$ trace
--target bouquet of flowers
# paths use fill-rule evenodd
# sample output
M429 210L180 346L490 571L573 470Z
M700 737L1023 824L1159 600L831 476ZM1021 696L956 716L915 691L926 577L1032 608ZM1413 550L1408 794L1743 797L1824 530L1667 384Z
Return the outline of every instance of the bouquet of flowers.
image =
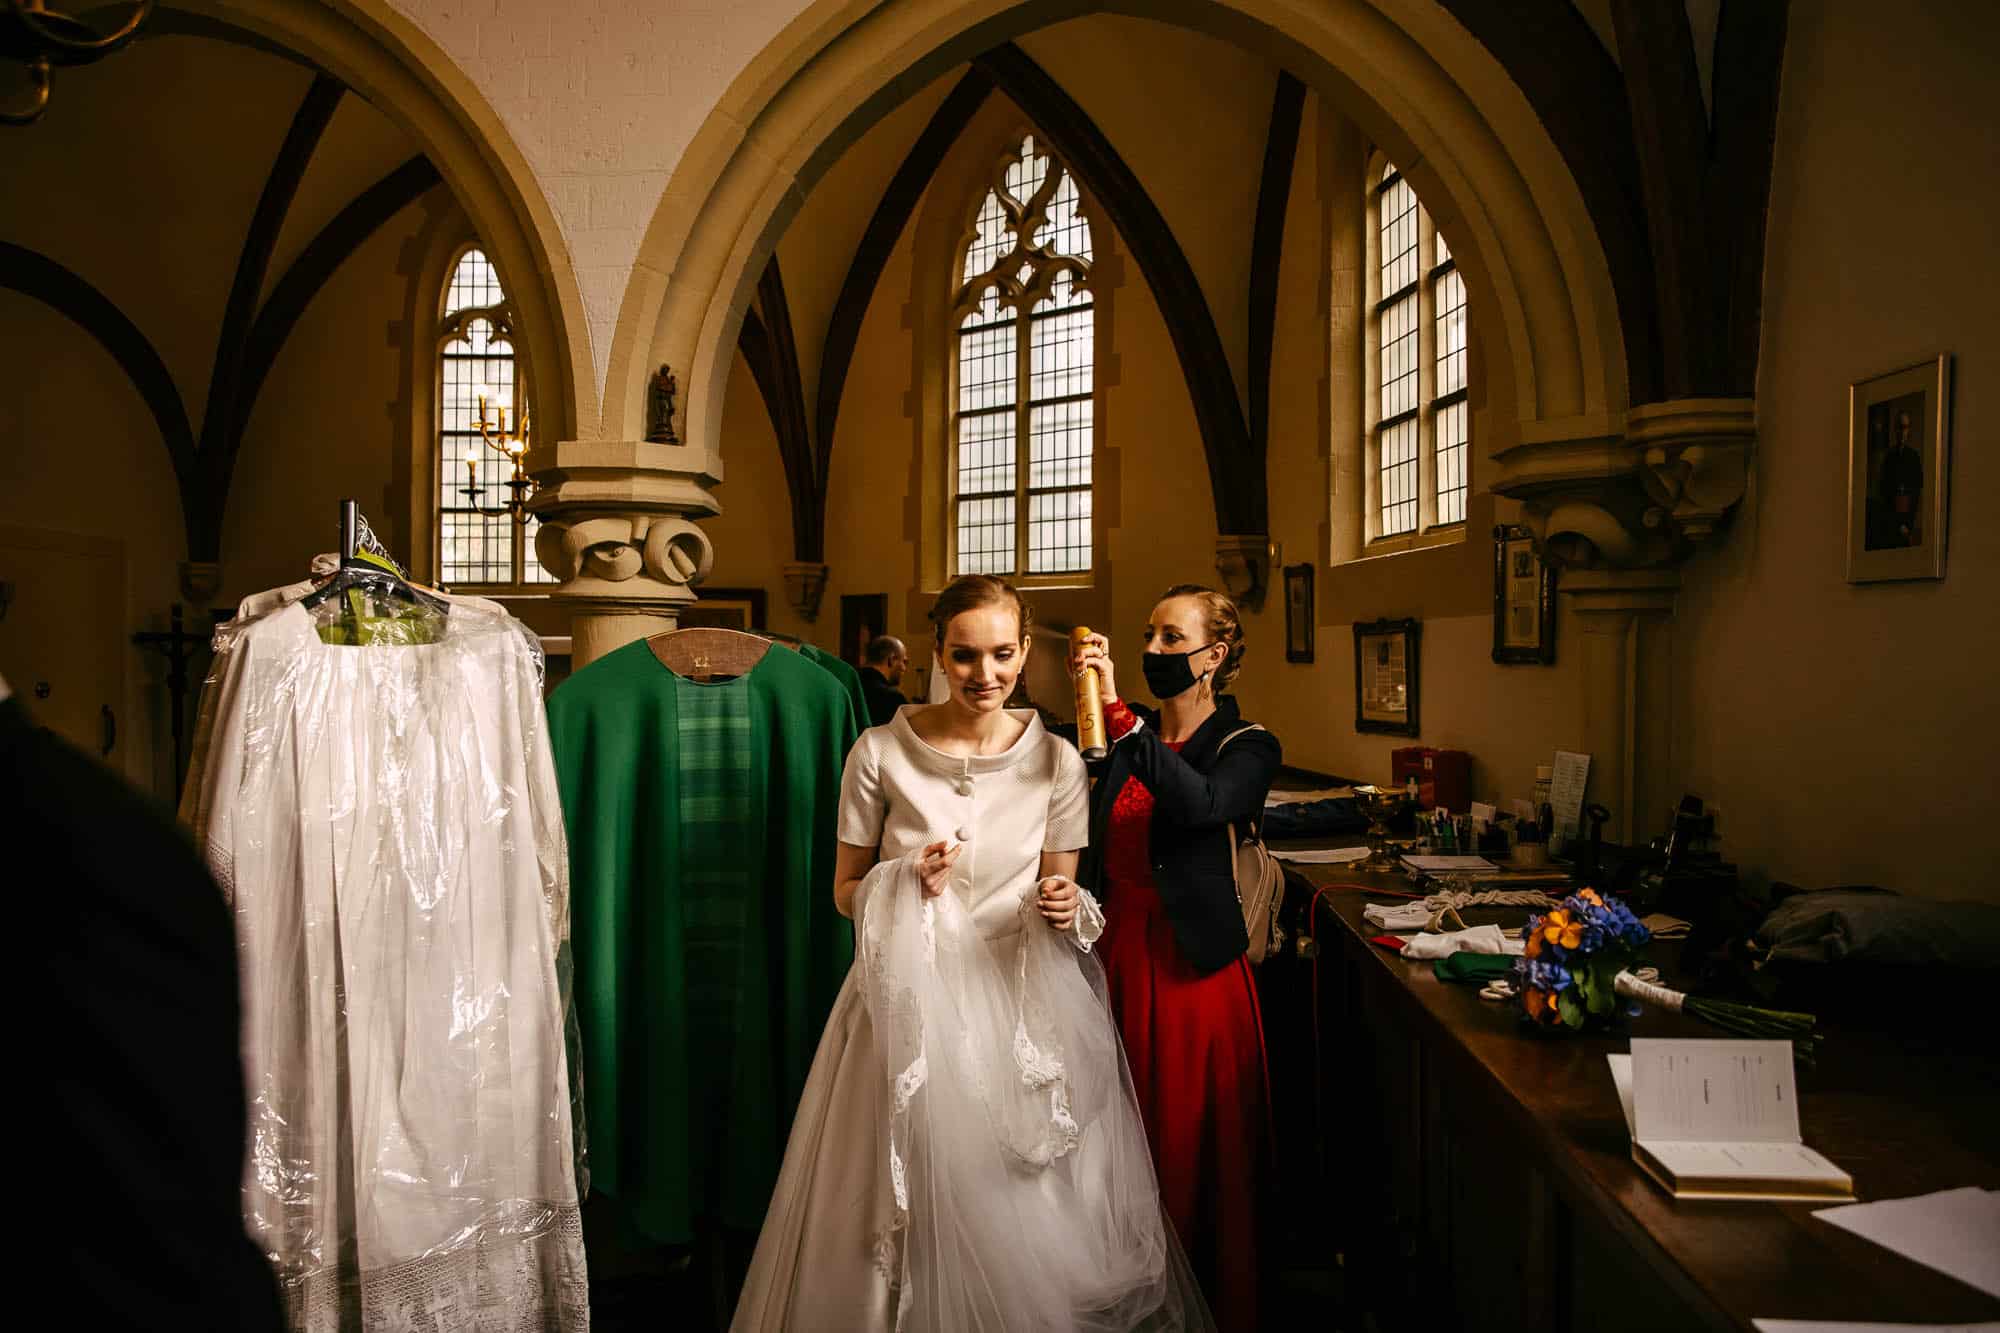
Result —
M1638 1000L1694 1016L1740 1036L1792 1040L1795 1059L1810 1067L1821 1039L1812 1014L1766 1009L1724 1000L1689 995L1656 984L1657 972L1637 965L1652 933L1621 900L1605 900L1594 889L1582 888L1544 915L1531 916L1523 931L1525 953L1514 962L1515 991L1527 1021L1551 1029L1580 1029L1610 1022L1624 1005L1628 1016L1638 1014Z
M1619 899L1605 900L1592 888L1583 888L1543 915L1531 916L1523 931L1526 953L1515 961L1516 990L1526 1018L1539 1026L1579 1029L1611 1020L1621 1005L1616 979L1636 966L1652 934Z

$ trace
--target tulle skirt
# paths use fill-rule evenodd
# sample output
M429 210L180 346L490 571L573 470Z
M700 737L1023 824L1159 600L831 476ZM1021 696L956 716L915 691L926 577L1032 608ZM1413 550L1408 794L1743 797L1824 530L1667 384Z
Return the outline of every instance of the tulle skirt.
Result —
M922 899L912 857L876 866L859 893L859 952L823 1035L732 1327L739 1330L896 1330L900 1333L986 1333L1209 1329L1213 1326L1164 1212L1132 1085L1108 1005L1100 961L1033 915L1025 885L1019 916L1005 934L983 936L954 894Z

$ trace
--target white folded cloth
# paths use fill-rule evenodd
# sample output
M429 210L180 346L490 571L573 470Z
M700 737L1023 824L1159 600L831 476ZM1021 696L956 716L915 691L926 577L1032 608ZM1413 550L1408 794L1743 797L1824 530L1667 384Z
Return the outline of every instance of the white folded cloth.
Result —
M1381 929L1393 932L1421 931L1428 927L1432 914L1431 909L1422 902L1411 902L1404 904L1370 904L1364 910L1364 920Z
M1401 956L1407 959L1426 960L1442 958L1457 952L1497 955L1521 955L1525 950L1525 941L1504 934L1499 926L1488 924L1451 932L1418 934L1406 943Z

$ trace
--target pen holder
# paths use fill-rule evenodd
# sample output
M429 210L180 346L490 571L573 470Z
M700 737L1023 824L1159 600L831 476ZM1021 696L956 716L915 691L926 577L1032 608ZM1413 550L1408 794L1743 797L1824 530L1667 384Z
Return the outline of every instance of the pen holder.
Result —
M1545 844L1538 842L1517 842L1513 850L1512 861L1514 867L1520 869L1536 869L1544 867L1548 864L1547 848Z

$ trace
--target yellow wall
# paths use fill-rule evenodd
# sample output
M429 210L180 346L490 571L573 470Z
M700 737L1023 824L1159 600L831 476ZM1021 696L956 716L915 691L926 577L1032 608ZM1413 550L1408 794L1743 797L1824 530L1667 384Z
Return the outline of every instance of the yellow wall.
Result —
M1992 171L1991 53L2000 47L1995 14L1951 6L1793 6L1788 36L1767 247L1757 481L1735 533L1687 568L1677 657L1688 664L1675 724L1687 784L1724 805L1725 846L1740 861L1801 884L1872 882L1933 896L2000 899L1989 836L2000 736L1994 660L2000 648L2000 537L1992 523L2000 464L1992 445L2000 420L1994 377L2000 346L1993 322L1992 220L2000 210L2000 179ZM1946 351L1957 359L1947 570L1944 581L1850 586L1844 579L1848 383Z
M251 214L310 74L263 52L201 38L171 36L140 42L109 65L74 71L46 120L8 137L11 189L0 192L0 235L72 269L117 306L156 348L199 435L221 320ZM337 499L356 496L392 549L403 550L401 485L406 486L408 356L399 330L408 294L401 268L421 220L421 204L396 216L336 272L301 318L263 385L236 461L221 542L222 584L214 605L231 608L243 594L302 578L312 555L336 545ZM126 632L165 629L187 549L177 488L158 427L122 369L86 332L38 302L0 290L0 439L0 522L122 541L128 588L117 618ZM329 125L275 248L265 290L343 205L414 151L373 107L349 94ZM163 659L127 645L122 770L160 795L172 794L169 709ZM188 606L188 628L204 630L208 607Z

